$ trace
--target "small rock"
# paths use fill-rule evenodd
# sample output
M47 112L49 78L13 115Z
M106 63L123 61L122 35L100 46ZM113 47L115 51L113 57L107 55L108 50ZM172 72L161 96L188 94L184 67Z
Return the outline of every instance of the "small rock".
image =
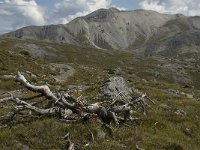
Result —
M36 79L37 77L35 74L31 73L31 78L32 78Z
M193 99L194 99L194 96L189 94L185 95L188 97L186 98Z
M31 74L31 72L29 71L24 71L28 74Z
M103 130L97 129L97 138L100 139L105 139L106 134L104 133L106 132L101 131Z
M188 136L192 136L192 130L189 128L185 128L184 133Z
M164 110L168 110L173 109L171 107L165 104L160 104L160 107L164 109Z
M77 92L81 91L79 92L84 91L90 88L92 86L80 85L68 85L67 90L69 93Z
M173 112L178 115L185 116L187 113L180 109L177 109Z
M145 79L142 79L142 82L147 83L149 82Z

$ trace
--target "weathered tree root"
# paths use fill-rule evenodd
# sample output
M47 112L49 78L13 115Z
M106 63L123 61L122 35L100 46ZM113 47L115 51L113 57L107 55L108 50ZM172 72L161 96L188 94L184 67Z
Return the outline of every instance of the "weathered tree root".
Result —
M14 103L16 105L14 114L12 113L13 116L21 110L29 110L37 114L44 115L55 115L55 114L60 116L62 120L69 120L86 122L92 117L96 117L101 120L101 122L107 126L109 126L112 121L118 126L121 120L124 122L130 120L134 120L131 116L132 111L139 107L143 109L143 113L146 117L147 113L146 105L148 107L151 106L147 103L147 99L154 104L155 104L150 98L145 95L147 94L142 94L138 97L134 97L128 102L124 102L116 100L109 102L97 102L91 104L85 100L81 100L73 98L67 93L62 93L58 91L56 94L52 92L48 86L46 85L41 86L37 86L33 85L27 81L25 77L19 72L15 77L16 81L20 83L27 89L30 91L40 94L31 98L27 98L28 100L43 96L49 103L44 107L40 108L35 105L44 101L41 101L33 103L29 103L13 96L8 97L0 99L0 103L4 103L9 101Z

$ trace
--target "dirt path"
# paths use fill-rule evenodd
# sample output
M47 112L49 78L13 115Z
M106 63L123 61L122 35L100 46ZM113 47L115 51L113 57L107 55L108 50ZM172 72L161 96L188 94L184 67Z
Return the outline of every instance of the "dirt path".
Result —
M61 64L51 63L50 65L50 69L52 69L54 71L58 72L59 74L55 76L53 76L53 78L56 82L60 83L65 82L68 78L69 77L74 75L75 71L76 70L72 67L66 64Z

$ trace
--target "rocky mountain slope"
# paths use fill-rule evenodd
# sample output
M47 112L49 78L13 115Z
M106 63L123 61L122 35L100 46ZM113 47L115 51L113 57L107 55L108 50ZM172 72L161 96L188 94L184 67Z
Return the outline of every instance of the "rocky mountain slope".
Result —
M66 149L68 142L64 137L68 133L70 133L70 139L75 145L75 149L95 149L99 150L112 149L119 150L123 149L132 150L136 149L167 150L182 149L186 150L190 149L199 150L200 146L200 120L200 101L199 103L200 95L200 69L199 62L189 61L178 59L160 58L157 60L139 55L128 51L104 50L100 49L88 48L65 44L44 42L36 40L24 40L4 38L0 38L0 99L9 96L11 92L14 96L24 100L40 108L44 108L47 103L44 103L44 98L27 90L21 85L10 79L13 76L19 71L34 85L48 85L52 91L57 91L57 89L66 90L75 98L85 99L90 103L112 99L121 97L123 101L131 96L132 98L132 93L137 93L136 89L148 95L151 99L155 101L155 105L150 103L146 117L142 114L133 112L132 117L137 119L118 126L112 124L113 130L113 136L110 136L108 131L102 127L101 123L97 123L95 118L87 123L72 123L66 122L57 115L45 116L39 116L35 113L24 110L20 113L12 117L11 111L16 111L15 105L8 103L0 106L0 149ZM92 134L94 138L94 143L92 140Z
M170 56L175 53L174 57L180 54L187 54L191 49L193 53L194 52L199 51L199 40L200 32L199 34L200 24L200 17L195 16L193 17L189 17L179 14L173 15L165 14L161 14L157 12L146 10L120 11L114 8L108 9L100 9L86 16L77 18L73 20L67 24L63 25L34 26L26 27L10 33L3 35L5 37L17 38L22 39L27 39L42 40L54 42L65 43L90 47L93 47L107 49L111 49L130 50L142 53L149 56L160 54L158 55Z

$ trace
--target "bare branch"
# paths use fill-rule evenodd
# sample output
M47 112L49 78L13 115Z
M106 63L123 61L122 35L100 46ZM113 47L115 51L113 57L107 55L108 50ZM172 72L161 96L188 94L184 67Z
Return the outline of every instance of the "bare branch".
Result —
M55 102L57 102L57 104L63 107L63 108L65 107L62 103L58 102L60 100L51 92L51 91L47 85L39 86L35 86L29 83L23 75L19 72L18 73L16 77L17 81L18 81L23 85L29 90L34 92L43 94L46 98Z
M49 114L54 114L58 112L58 108L54 107L55 108L45 109L41 109L30 104L26 102L19 99L20 98L9 97L8 98L0 99L1 104L2 102L11 101L18 105L19 106L23 108L25 108L31 110L40 114L44 114L42 115Z
M15 115L23 110L30 110L39 114L44 115L59 114L61 120L68 122L68 123L77 122L87 123L92 118L95 116L95 119L100 120L100 121L110 134L112 134L112 128L111 124L113 123L119 127L119 123L133 120L131 112L135 111L136 112L140 112L140 110L143 110L143 113L146 117L147 113L147 107L152 108L148 103L149 101L154 104L156 103L152 100L145 94L137 90L135 90L137 94L140 94L140 96L134 97L129 101L125 101L117 99L113 99L113 101L106 101L102 102L90 103L86 100L81 98L82 97L77 98L77 99L71 96L67 93L61 92L60 90L55 93L53 93L47 85L38 86L30 84L27 80L19 71L16 77L15 77L17 81L21 83L24 87L31 91L40 94L35 96L23 99L16 98L12 96L0 99L0 103L4 103L10 101L14 103L17 109L12 114L11 112L11 117ZM42 106L42 108L37 107L37 105L42 103L45 101L40 99L31 103L26 101L41 97L43 96L48 103L46 106ZM69 144L69 148L70 150L74 149L74 144L68 138ZM125 98L126 95L123 95L120 97ZM47 103L43 104L44 105Z
M67 139L68 144L67 145L67 149L70 150L74 150L74 144L75 143L71 142L70 138L70 134L68 133L63 137L66 141Z

